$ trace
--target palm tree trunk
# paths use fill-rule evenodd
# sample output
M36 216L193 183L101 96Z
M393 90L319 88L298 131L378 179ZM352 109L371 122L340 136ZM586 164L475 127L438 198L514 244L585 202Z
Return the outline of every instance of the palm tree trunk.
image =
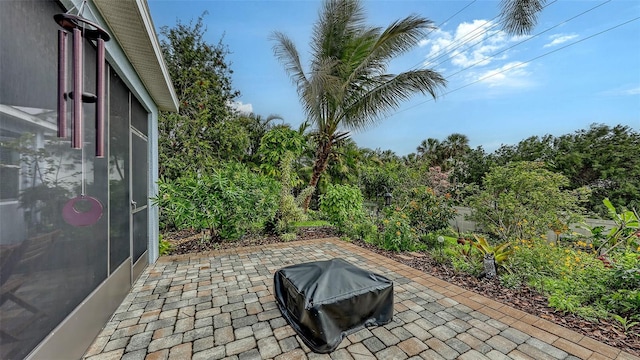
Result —
M312 175L309 184L309 186L315 189L321 176L327 168L329 156L331 151L332 139L327 139L318 144L316 152ZM305 199L303 203L303 209L305 213L307 212L313 193L310 193Z

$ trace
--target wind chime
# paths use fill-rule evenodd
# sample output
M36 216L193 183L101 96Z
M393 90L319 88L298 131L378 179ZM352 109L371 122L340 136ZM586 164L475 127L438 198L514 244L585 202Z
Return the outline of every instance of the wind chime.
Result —
M58 130L57 134L59 138L67 138L67 101L72 102L71 139L71 147L82 151L82 162L81 195L69 200L63 208L62 213L64 220L72 226L87 226L95 224L103 214L103 206L99 200L85 194L85 168L83 138L83 103L95 103L95 157L104 158L104 127L105 105L105 42L110 40L110 35L98 25L82 16L83 8L87 4L84 0L76 16L68 12L54 15L54 21L63 28L58 30L58 89L57 100ZM84 92L84 81L83 43L85 39L95 42L97 50L96 73L96 94ZM67 49L68 37L71 37L72 51L72 86L71 91L67 92Z

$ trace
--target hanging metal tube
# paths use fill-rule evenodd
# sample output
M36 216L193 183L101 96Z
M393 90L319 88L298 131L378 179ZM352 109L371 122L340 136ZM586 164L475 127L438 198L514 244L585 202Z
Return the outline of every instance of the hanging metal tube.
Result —
M57 110L58 119L57 123L58 129L57 135L59 138L63 138L67 136L66 131L67 124L66 99L66 38L67 33L63 30L58 30L58 87Z
M97 38L97 66L96 75L97 79L96 81L97 85L96 114L96 157L100 158L104 157L104 125L105 81L105 41L101 38Z
M72 148L77 149L81 149L83 140L82 131L82 111L83 103L82 99L83 83L83 76L82 45L83 39L81 30L75 27L73 30L73 117L72 142Z

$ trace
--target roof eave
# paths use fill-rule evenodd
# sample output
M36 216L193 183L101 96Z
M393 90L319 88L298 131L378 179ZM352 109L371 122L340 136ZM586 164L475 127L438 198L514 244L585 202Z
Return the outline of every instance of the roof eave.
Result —
M178 101L162 52L147 5L146 0L121 1L105 0L93 0L95 5L107 24L113 36L118 42L152 98L160 110L178 112Z

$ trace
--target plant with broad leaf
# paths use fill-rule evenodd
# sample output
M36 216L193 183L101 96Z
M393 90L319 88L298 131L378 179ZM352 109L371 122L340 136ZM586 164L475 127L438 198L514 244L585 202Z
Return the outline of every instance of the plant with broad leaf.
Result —
M485 256L493 254L493 256L497 265L501 265L514 251L510 248L511 244L510 242L506 242L496 245L491 245L485 237L474 234L472 244L475 249L479 250L482 255Z
M604 226L597 226L593 227L583 226L592 233L593 239L597 246L597 253L603 257L615 249L620 249L634 251L640 249L640 226L639 219L640 217L635 209L629 210L623 210L619 213L608 198L604 198L603 202L606 207L611 218L616 224L607 232Z

